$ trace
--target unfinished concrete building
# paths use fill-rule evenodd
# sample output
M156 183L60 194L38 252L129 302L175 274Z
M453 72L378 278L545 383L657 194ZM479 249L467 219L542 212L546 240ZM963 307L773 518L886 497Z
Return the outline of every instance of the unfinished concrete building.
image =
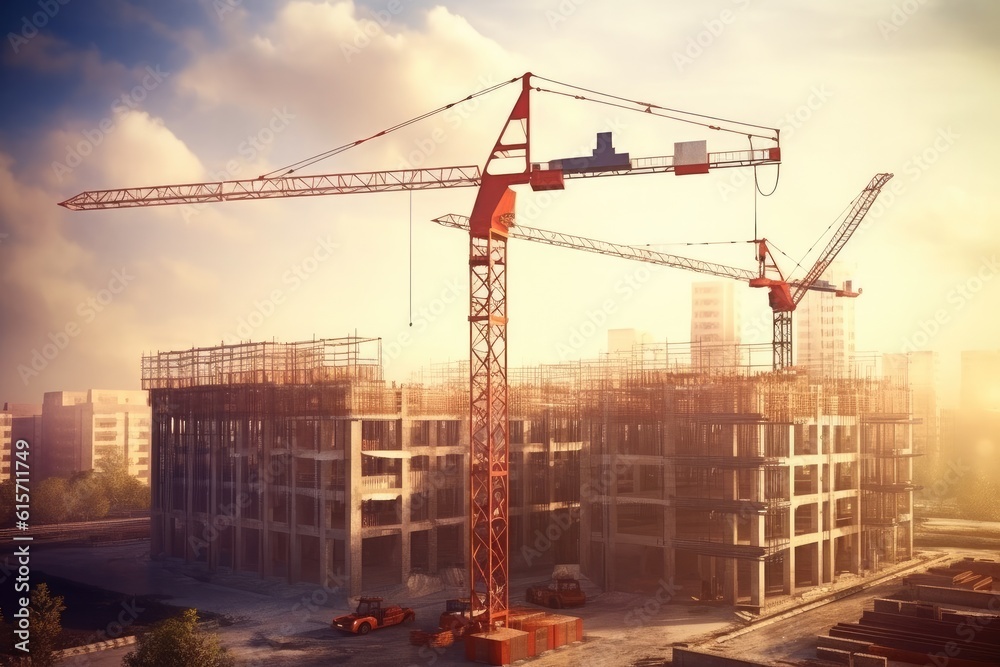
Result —
M468 433L462 426L462 406L437 399L458 394L445 387L438 391L405 390L382 381L380 340L350 337L297 343L255 343L159 354L143 358L143 386L150 391L153 416L152 552L218 568L338 586L355 596L363 590L401 582L410 571L431 571L465 562L466 468Z
M608 590L652 590L670 579L684 586L686 594L760 609L771 598L832 582L839 573L869 571L912 556L910 409L906 389L876 377L825 380L789 373L762 372L750 365L710 373L692 371L690 354L660 344L599 360L510 370L510 558L512 571L550 572L553 564L577 563L592 580ZM347 338L288 344L262 343L164 353L143 358L143 381L153 404L153 552L217 568L341 586L352 594L404 581L411 572L440 573L467 564L468 365L432 367L403 387L383 382L378 339Z
M839 572L861 573L912 556L910 416L906 388L878 378L819 380L792 373L753 374L735 369L713 374L693 373L678 352L650 354L639 351L629 360L582 366L582 413L586 446L582 476L581 534L587 537L580 553L584 571L607 589L654 590L661 579L684 585L686 594L760 609L766 599L833 582ZM671 364L649 360L674 359Z

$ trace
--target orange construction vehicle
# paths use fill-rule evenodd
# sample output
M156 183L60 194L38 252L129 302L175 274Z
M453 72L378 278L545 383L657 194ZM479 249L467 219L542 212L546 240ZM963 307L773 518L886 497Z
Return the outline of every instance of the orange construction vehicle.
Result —
M372 630L415 620L415 613L412 609L395 605L382 606L383 599L379 597L361 597L357 608L354 613L334 618L331 624L332 628L351 633L364 635Z
M546 585L539 585L528 587L526 594L526 602L557 609L568 607L584 606L586 602L586 595L580 587L579 580L567 578L560 578Z

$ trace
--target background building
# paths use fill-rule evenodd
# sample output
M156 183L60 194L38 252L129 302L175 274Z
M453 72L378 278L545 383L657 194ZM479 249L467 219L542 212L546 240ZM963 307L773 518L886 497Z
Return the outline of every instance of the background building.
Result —
M854 298L836 297L834 293L811 290L803 298L793 316L795 333L793 349L795 364L811 373L827 377L848 377L851 373L853 358L855 354L855 302ZM817 284L826 283L839 287L851 279L851 266L840 262L832 262Z
M939 476L941 461L941 409L938 390L940 374L938 354L932 350L897 354L884 354L883 359L883 374L908 387L911 395L911 410L915 422L913 426L913 450L918 456L914 462L914 482L929 489Z
M720 368L729 368L739 365L740 324L735 281L704 281L692 283L691 338L691 355L693 367L698 370L708 370Z
M150 412L145 391L93 390L77 392L63 391L44 393L41 416L41 433L42 451L36 461L38 467L35 473L40 480L46 477L69 477L78 472L94 469L97 461L110 452L119 451L129 463L129 473L148 484L150 477L149 466L150 444Z
M41 405L5 403L0 413L0 482L7 480L12 476L12 444L21 439L26 440L29 444L29 470L33 469L41 451L40 430L40 421Z

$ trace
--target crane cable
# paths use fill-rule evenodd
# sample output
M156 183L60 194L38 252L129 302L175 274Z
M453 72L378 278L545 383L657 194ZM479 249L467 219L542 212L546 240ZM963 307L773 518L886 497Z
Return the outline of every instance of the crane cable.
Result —
M833 226L834 224L838 222L848 209L854 206L857 201L860 197L860 195L846 205L842 211L832 220L828 226L813 243L807 251L803 255L799 262L795 265L802 269L801 263L812 251L816 246L827 234Z
M486 88L461 99L392 126L368 137L354 141L279 168L260 176L259 179L266 179L287 176L303 168L310 166L368 141L395 131L447 110L457 105L487 94L517 81L522 77L515 78Z
M605 100L593 99L580 95L537 87L533 89L539 92L547 92L580 100L593 102L632 111L640 111L660 117L700 126L719 131L743 134L743 131L681 117L672 114L682 114L691 117L772 131L776 134L772 137L751 133L747 136L754 137L777 142L778 129L714 116L680 110L609 94L543 77L532 75L538 79L576 90L643 107L638 109ZM365 138L353 141L268 172L258 177L259 180L287 176L373 139L393 132L447 110L457 105L487 94L521 80L519 76L480 90L461 99L394 125ZM668 113L656 113L654 109Z
M778 129L770 127L737 121L730 119L680 110L651 103L610 94L535 75L537 79L576 90L644 107L643 112L662 117L721 131L744 134L742 131L669 115L651 111L655 109L674 114L681 114L703 119L742 126L774 131L776 136L770 137L759 135L753 135L763 139L776 140ZM621 104L594 99L579 95L536 87L536 91L571 97L575 99L589 101L634 111L641 111Z
M411 188L409 191L409 326L413 327L413 192Z

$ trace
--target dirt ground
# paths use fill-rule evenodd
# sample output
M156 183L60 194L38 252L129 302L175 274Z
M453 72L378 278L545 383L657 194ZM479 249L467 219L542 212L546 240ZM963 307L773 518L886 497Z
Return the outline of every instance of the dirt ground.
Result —
M222 622L216 631L241 664L277 667L288 665L396 665L407 667L466 664L460 644L444 649L416 648L408 644L409 629L434 630L445 599L462 595L464 588L421 576L383 595L415 609L418 618L414 625L388 628L362 637L331 631L330 618L349 609L344 595L313 585L290 586L239 575L192 578L170 563L149 561L147 541L127 545L47 550L34 554L33 571L57 573L60 579L83 583L101 610L111 613L132 596L148 602L124 630L124 635L158 620L170 607L195 607ZM745 622L727 607L682 600L666 604L667 590L641 595L603 592L587 583L588 605L568 613L584 618L584 641L549 652L524 663L533 667L618 666L653 667L670 659L672 645L683 644L727 655L737 655L772 664L805 664L814 659L815 637L840 620L855 620L871 597L888 594L897 585L887 584L795 616L789 620L771 623L733 639L717 643L716 638L745 627ZM1000 559L1000 525L950 520L922 521L916 536L917 547L929 556L945 554ZM128 647L75 658L62 664L95 667L119 664ZM512 581L512 605L523 604L523 590L538 577ZM95 611L89 615L100 625L106 616ZM79 601L72 606L91 608ZM95 589L119 593L118 597Z

